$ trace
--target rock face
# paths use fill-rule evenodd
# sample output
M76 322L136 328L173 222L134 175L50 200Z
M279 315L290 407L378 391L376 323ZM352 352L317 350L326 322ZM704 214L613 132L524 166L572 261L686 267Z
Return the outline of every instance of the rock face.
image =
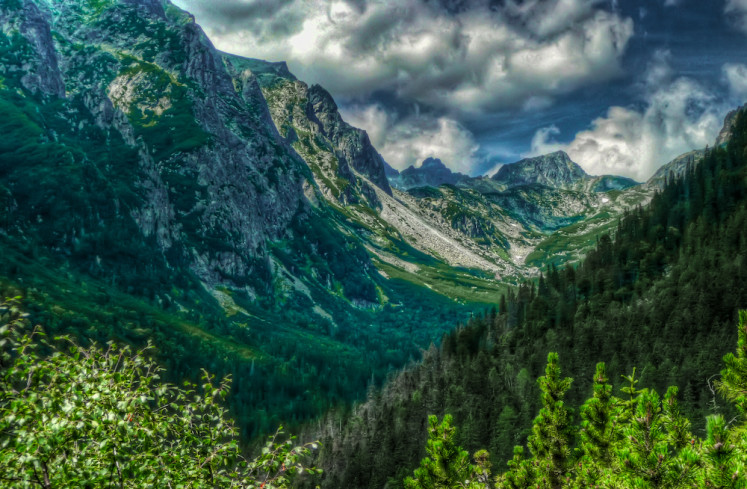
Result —
M572 161L566 153L561 151L533 158L528 158L515 163L503 166L491 179L508 188L532 184L539 184L554 188L568 189L573 187L579 182L589 177L580 166Z
M737 116L747 110L747 105L744 106L729 112L725 118L723 127L719 134L715 143L716 146L720 146L726 144L731 137L733 128L736 121Z
M137 281L153 274L190 276L211 289L221 286L246 289L250 295L271 293L273 276L277 271L267 246L271 241L300 239L298 226L312 218L318 187L308 166L276 128L260 85L269 74L296 82L284 64L264 63L259 75L226 62L189 15L167 2L102 0L97 2L13 0L0 4L0 85L9 131L22 140L39 141L37 150L3 145L0 168L0 190L9 195L15 210L12 221L17 231L64 255L77 257L83 267L95 271L120 269L125 276L114 281ZM389 192L382 163L364 133L343 123L328 93L314 87L309 94L309 114L319 131L338 146L343 176L347 162Z
M626 177L609 175L595 176L590 176L563 151L526 159L515 163L502 166L491 179L505 189L528 185L540 185L557 190L577 190L587 192L607 192L611 190L622 190L636 186L638 182Z
M229 66L236 80L256 78L269 108L272 120L285 140L301 156L312 171L317 184L329 201L344 204L363 202L373 207L380 207L372 184L391 196L391 190L386 175L386 163L373 147L365 131L355 128L343 121L336 104L328 92L318 85L309 86L289 73L284 63L274 63L224 54L225 64Z
M312 85L309 90L309 101L313 115L321 124L322 133L333 142L341 154L353 168L387 193L392 194L385 172L383 159L373 147L366 132L355 128L344 122L338 111L337 106L329 93L318 85Z
M420 167L411 166L393 177L390 177L390 181L394 187L405 190L417 187L428 186L438 187L443 184L455 185L469 177L460 173L454 173L439 159L430 157L423 161Z

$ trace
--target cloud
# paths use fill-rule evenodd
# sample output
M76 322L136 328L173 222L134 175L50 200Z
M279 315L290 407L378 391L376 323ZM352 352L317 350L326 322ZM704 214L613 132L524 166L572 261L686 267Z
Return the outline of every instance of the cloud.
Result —
M497 163L488 170L483 173L484 176L490 177L494 176L504 165L505 167L505 163Z
M725 12L735 26L747 34L747 0L727 0Z
M478 112L507 107L520 107L533 99L545 101L591 83L604 81L621 74L620 60L633 33L633 21L605 9L600 0L507 0L496 6L485 0L466 1L454 0L429 1L421 0L226 0L208 3L201 0L177 0L178 4L193 11L219 49L248 56L272 60L286 60L294 73L306 82L322 84L337 97L363 98L378 90L393 92L402 100L422 103L455 113Z
M723 72L726 83L729 88L730 93L737 103L741 105L747 102L747 66L743 64L726 64L723 68Z
M441 159L453 171L469 174L474 167L479 147L471 133L455 120L445 117L435 117L427 115L417 115L400 119L389 113L380 105L342 107L340 110L344 119L352 125L366 130L373 144L391 166L401 171L411 165L418 166L428 157L435 157Z
M684 77L673 78L668 67L666 54L658 53L644 78L644 108L614 106L609 108L606 115L593 121L590 129L580 132L569 143L562 143L555 140L560 132L552 126L541 129L535 134L530 155L535 155L563 149L590 174L613 174L627 176L640 181L646 180L663 164L688 151L712 144L721 127L723 116L727 108L718 103L717 98L692 79Z

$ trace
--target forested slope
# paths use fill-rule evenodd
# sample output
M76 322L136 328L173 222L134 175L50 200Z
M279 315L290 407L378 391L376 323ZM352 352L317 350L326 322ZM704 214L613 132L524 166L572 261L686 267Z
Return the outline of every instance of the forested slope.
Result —
M671 179L647 208L639 208L622 218L614 236L601 236L596 247L577 268L549 269L535 282L527 282L503 299L494 312L477 318L443 338L440 348L431 347L421 363L401 373L381 392L371 391L367 402L349 413L333 413L316 427L324 446L319 462L326 470L325 487L398 487L423 456L428 414L452 414L460 429L455 440L469 450L487 448L493 463L501 471L517 443L523 443L540 405L535 379L541 375L549 351L558 352L569 377L591 379L598 361L607 361L607 373L616 393L622 376L637 366L640 385L664 392L669 385L679 385L683 413L693 420L693 432L702 433L707 413L730 411L716 400L710 379L720 371L722 356L733 347L737 309L747 307L747 290L743 287L747 274L747 116L738 119L729 145L709 150L701 163L690 167L682 179ZM566 395L569 404L580 405L590 394L589 385L573 385Z

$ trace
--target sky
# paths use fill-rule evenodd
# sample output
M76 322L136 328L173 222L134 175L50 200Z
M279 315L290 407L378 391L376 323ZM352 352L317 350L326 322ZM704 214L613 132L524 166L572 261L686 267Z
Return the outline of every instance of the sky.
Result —
M247 57L287 62L291 71L303 82L320 84L333 95L346 122L366 130L386 162L398 169L419 165L428 157L440 158L450 169L475 176L492 173L504 163L563 149L590 174L617 174L644 181L661 166L682 153L714 143L727 112L747 101L747 0L171 0L192 13L218 49Z

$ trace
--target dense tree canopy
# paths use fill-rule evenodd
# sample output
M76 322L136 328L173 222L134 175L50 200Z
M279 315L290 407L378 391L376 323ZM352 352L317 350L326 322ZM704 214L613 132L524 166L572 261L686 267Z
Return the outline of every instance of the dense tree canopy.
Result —
M488 479L484 450L475 454L471 464L467 452L456 444L450 415L439 427L436 417L431 417L427 450L429 455L415 471L415 478L405 479L405 487L414 489L439 488L538 488L547 489L600 487L611 488L687 488L692 487L747 488L747 420L743 415L728 422L721 413L708 416L706 435L703 439L691 433L691 423L681 412L677 398L678 388L671 386L662 398L654 389L637 389L634 375L628 376L629 386L621 390L629 398L610 396L604 364L598 364L593 381L593 396L581 407L582 423L574 427L562 399L571 379L560 379L557 353L549 353L545 376L539 379L542 409L534 421L528 443L532 457L524 458L523 447L517 446L507 471L492 480ZM747 377L747 310L740 313L738 348L736 354L725 355L719 390L741 410L740 403L744 402Z

